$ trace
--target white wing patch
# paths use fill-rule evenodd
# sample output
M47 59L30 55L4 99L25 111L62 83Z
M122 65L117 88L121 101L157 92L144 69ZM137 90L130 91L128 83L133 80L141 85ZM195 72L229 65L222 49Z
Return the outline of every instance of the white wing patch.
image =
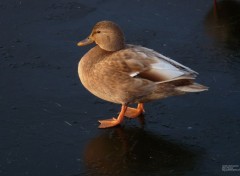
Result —
M129 74L131 75L129 76L134 77L136 76L140 73L138 72L133 72Z

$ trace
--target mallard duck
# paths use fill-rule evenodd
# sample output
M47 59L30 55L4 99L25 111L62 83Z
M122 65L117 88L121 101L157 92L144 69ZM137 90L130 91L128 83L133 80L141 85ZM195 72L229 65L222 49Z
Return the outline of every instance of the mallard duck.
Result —
M194 80L198 73L187 67L151 49L144 47L125 43L123 32L118 25L110 21L99 21L93 28L91 33L88 37L77 44L79 46L84 46L95 42L96 46L89 50L81 59L78 66L78 73L83 86L93 94L98 97L104 100L122 105L121 110L117 118L113 118L104 120L99 120L100 124L99 128L105 128L117 126L123 122L124 117L135 118L144 112L144 103L151 101L165 98L170 96L181 95L190 92L198 92L207 90L209 88L194 82ZM134 103L138 104L137 108L128 107L129 105Z

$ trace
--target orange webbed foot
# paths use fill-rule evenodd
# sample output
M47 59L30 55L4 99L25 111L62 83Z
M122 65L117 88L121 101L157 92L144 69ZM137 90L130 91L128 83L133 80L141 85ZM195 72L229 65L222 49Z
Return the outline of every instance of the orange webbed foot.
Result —
M118 125L123 121L125 112L126 112L127 108L127 107L126 105L122 105L121 111L118 116L117 119L115 118L103 120L99 120L99 121L101 124L100 123L99 128L108 128L113 127Z
M129 118L135 118L139 116L140 115L145 112L144 109L143 104L141 103L139 103L137 108L132 108L128 107L124 115L125 116Z
M121 123L118 119L114 118L110 119L102 120L99 120L99 124L100 122L99 128L108 128L116 126L120 124Z

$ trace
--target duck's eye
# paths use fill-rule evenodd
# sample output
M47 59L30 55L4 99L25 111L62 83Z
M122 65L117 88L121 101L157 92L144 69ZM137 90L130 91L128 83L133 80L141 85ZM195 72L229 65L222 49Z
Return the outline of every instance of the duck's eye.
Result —
M102 31L97 31L97 33L100 33Z

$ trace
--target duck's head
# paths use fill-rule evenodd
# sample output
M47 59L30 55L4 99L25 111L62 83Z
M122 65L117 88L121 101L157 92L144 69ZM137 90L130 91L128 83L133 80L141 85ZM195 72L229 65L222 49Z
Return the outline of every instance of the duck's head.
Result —
M109 51L116 51L121 49L124 48L124 35L122 31L118 25L110 21L102 21L100 22L99 22L94 26L90 35L85 39L81 41L76 45L80 46L84 46L90 44L94 42L101 48L104 50Z

